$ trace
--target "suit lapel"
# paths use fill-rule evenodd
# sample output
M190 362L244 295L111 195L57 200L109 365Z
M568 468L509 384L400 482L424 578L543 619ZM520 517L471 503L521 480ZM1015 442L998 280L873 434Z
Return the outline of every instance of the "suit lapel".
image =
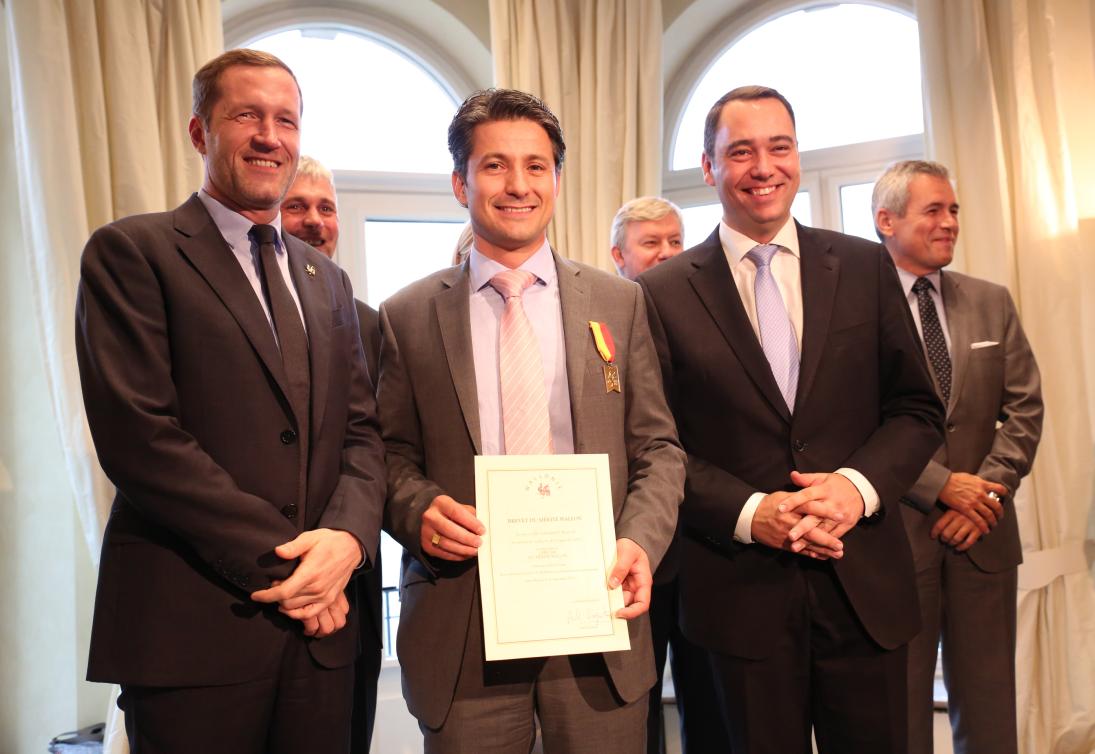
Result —
M796 394L796 405L802 405L808 396L826 345L839 276L839 260L831 253L831 249L809 228L800 225L796 222L800 245L800 268L803 302L803 318L802 351L799 382Z
M307 331L311 371L310 377L311 389L311 424L313 436L317 435L322 425L330 373L332 314L330 301L326 293L326 288L321 279L307 273L305 269L309 262L302 244L295 239L283 234L283 238L288 256L290 273L299 298Z
M967 324L975 319L971 313L963 311L967 301L958 279L953 275L947 275L944 271L941 275L941 294L950 337L952 357L952 382L950 394L950 404L945 407L948 416L950 412L950 407L961 392L966 374L969 360L969 345L973 340ZM934 369L928 366L934 381Z
M444 289L434 297L433 301L448 365L458 399L476 454L482 454L482 449L477 389L472 349L467 262L458 267L453 268L441 279Z
M565 349L567 378L575 443L582 434L583 412L577 410L581 404L584 388L588 349L592 336L588 326L590 293L587 283L580 277L580 268L553 252L557 272Z
M688 281L751 379L768 402L786 421L790 421L790 413L773 375L769 364L751 324L735 284L716 229L714 233L692 251L695 268Z
M285 406L289 405L287 383L280 352L276 344L271 326L261 305L232 252L197 196L193 196L175 211L174 218L178 248L206 281L236 320L285 398Z

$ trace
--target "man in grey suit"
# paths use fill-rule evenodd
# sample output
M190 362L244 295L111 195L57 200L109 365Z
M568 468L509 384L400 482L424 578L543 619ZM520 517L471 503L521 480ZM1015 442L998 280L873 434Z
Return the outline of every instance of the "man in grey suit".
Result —
M641 752L645 736L646 693L655 682L648 618L651 575L673 534L684 477L683 454L656 375L658 367L638 286L614 276L564 259L549 247L545 234L559 189L565 146L557 119L538 98L514 90L487 90L465 100L449 128L454 194L469 210L475 241L469 260L409 286L381 305L382 361L379 401L391 485L385 526L404 545L398 649L409 710L418 718L428 752L529 752L538 717L546 752ZM507 407L507 372L500 370L503 313L519 302L540 359L521 387L540 394L532 422L542 427L543 441L558 453L608 453L617 543L617 562L609 577L610 586L623 585L631 651L493 662L484 661L476 553L485 529L475 514L474 456L513 452L516 436ZM610 389L590 325L599 321L614 339L620 391ZM496 286L516 273L528 287L505 304Z
M382 595L382 567L381 552L378 547L373 568L355 579L352 592L361 616L360 624L361 652L354 665L354 699L351 726L351 754L368 754L370 747L375 719L378 680L382 659L383 634ZM339 221L334 178L330 170L314 158L302 154L295 178L281 204L282 228L333 260L337 250L339 235ZM359 299L353 301L358 314L360 334L370 380L375 388L378 376L379 342L379 323L377 311Z
M942 639L944 675L956 752L1004 754L1016 751L1015 654L1017 568L1022 555L1013 499L1021 478L1029 472L1040 437L1043 413L1038 369L1009 294L1003 286L942 269L951 263L959 228L958 206L945 166L933 162L905 161L890 167L877 182L872 200L877 230L896 266L931 367L936 389L946 408L945 441L903 500L902 512L914 554L923 628L909 648L909 754L929 754L932 750L932 695L938 643Z

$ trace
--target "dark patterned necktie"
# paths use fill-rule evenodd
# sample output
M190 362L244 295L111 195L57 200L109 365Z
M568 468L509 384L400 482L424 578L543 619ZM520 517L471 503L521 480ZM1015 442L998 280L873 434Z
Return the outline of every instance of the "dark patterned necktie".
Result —
M949 403L951 389L952 373L951 361L935 304L931 294L934 287L931 281L924 277L919 277L911 288L917 297L923 341L945 404Z

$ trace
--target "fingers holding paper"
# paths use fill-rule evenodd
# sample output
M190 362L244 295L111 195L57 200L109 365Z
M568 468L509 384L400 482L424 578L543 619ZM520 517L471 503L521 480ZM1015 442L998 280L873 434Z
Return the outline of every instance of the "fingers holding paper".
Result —
M648 611L650 606L652 579L652 575L648 557L644 549L631 539L621 538L616 540L616 562L609 574L608 582L611 589L622 585L625 607L617 611L616 617L624 619L632 619Z
M432 557L452 561L462 561L476 556L486 529L476 515L475 507L457 502L448 495L436 496L423 514L420 532L420 543L423 553Z

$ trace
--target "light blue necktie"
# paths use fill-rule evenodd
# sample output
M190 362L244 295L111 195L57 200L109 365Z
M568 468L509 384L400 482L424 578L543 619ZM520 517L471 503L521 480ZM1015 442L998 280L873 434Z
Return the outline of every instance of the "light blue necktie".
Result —
M773 244L756 246L745 255L756 267L754 290L762 349L770 365L773 375L789 409L793 412L799 372L799 352L796 339L788 313L771 270L771 262L780 247Z

